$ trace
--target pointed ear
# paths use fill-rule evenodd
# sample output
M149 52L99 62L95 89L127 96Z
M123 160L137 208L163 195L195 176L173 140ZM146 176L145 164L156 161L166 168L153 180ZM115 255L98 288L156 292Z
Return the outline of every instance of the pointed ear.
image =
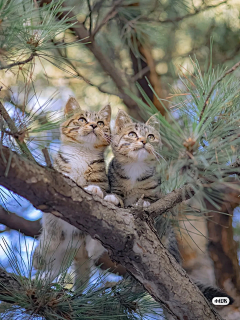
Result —
M150 117L146 123L146 125L148 125L152 127L157 131L159 132L160 130L160 122L156 116L154 115Z
M107 105L101 109L98 113L100 116L108 122L110 122L111 118L111 107L109 104Z
M67 116L73 116L74 113L79 112L80 112L81 109L80 106L75 98L71 97L70 97L67 102L64 109L64 114Z
M123 110L119 110L116 118L115 127L117 131L119 131L125 126L128 124L132 123L132 121L128 114L124 111Z

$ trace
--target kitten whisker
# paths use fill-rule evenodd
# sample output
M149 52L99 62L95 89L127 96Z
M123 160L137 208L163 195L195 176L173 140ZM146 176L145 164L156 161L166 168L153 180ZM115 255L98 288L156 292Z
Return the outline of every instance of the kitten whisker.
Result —
M156 155L154 151L151 153L155 156L156 160L160 163L158 164L161 164L159 157Z
M166 162L167 162L165 158L160 154L154 150L154 153L158 155L160 157Z

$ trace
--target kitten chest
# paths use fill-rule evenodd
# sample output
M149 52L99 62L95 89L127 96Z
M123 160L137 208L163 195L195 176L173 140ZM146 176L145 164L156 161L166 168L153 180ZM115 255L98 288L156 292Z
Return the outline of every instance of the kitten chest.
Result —
M88 170L89 166L89 161L83 157L76 157L78 158L73 158L71 161L71 167L72 169L69 175L70 178L75 181L78 185L83 186L85 186L87 182L84 173Z
M66 175L76 182L78 185L82 186L86 186L88 181L87 180L86 172L88 172L91 167L91 165L92 161L99 158L99 155L94 153L93 150L88 150L86 147L85 150L74 148L65 147L60 151L64 153L64 157L66 158L69 169L69 171Z

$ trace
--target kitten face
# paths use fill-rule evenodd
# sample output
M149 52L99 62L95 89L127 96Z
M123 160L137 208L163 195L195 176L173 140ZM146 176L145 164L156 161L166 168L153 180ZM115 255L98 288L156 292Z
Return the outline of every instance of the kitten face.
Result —
M113 137L113 142L112 146L115 157L118 157L118 160L125 162L137 161L144 162L153 161L158 159L158 154L162 144L161 139L159 132L159 123L157 119L153 116L145 123L133 123L130 118L124 111L120 110L117 116L116 120L115 129L115 133Z
M81 110L77 102L74 98L70 98L67 103L65 107L65 114L69 117L68 120L63 123L61 127L62 139L65 142L73 142L83 144L87 145L86 146L98 148L105 147L110 144L110 129L111 109L109 105L105 106L98 112L94 112Z

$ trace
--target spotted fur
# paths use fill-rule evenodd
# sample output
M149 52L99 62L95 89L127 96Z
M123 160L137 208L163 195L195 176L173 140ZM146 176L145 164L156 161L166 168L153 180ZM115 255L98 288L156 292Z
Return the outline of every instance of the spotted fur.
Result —
M66 121L62 124L60 129L61 135L61 146L55 158L54 165L55 169L74 180L78 184L86 188L87 192L96 193L102 197L108 190L108 181L106 173L104 158L104 152L110 141L110 127L111 109L109 105L105 106L98 112L91 112L82 110L75 99L71 97L66 104L65 109ZM82 232L73 226L49 213L44 213L42 221L43 230L39 240L39 244L34 253L34 266L41 269L40 259L44 260L46 264L51 264L49 277L52 281L58 274L64 258L66 251L78 249L74 261L74 266L76 277L76 281L81 278L81 283L86 282L89 278L90 270L93 265L95 260L100 257L105 250L100 243ZM43 251L46 250L46 244L48 242L47 253Z

